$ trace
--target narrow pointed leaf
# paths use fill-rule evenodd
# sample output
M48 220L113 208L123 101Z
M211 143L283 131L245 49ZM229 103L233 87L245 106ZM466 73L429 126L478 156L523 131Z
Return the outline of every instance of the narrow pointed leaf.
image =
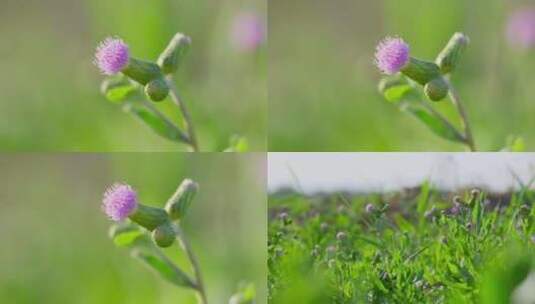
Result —
M169 261L155 254L149 252L145 252L140 250L136 250L132 252L133 256L139 259L145 263L148 267L157 273L163 278L171 283L180 287L195 288L195 285L189 277L180 269Z
M464 143L463 137L457 131L453 129L449 126L442 120L426 110L422 108L414 106L408 106L404 109L411 113L428 127L432 132L441 137L450 141Z
M135 103L129 103L125 108L126 111L131 113L146 124L155 132L159 135L170 140L178 142L183 142L186 140L177 127L173 125L160 116L150 109L146 107L141 104Z

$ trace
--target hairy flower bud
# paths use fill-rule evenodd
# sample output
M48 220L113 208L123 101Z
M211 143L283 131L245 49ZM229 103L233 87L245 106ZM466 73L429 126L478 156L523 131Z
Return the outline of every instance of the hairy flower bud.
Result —
M168 200L166 204L165 209L169 215L172 220L176 220L180 219L184 217L191 203L199 188L198 184L193 181L189 179L185 179L180 185L175 192L172 197Z
M151 81L155 79L162 78L163 76L159 66L154 63L133 58L130 58L128 64L122 71L122 73L130 78L143 85L145 85Z
M449 89L448 83L444 80L444 78L440 76L428 82L424 87L424 91L426 95L430 100L435 101L439 101L443 99L447 96Z
M452 72L458 64L463 53L467 47L470 41L468 37L462 33L455 33L451 38L448 43L445 47L437 57L435 62L439 66L442 73L445 74Z
M155 228L152 233L152 237L155 243L160 247L168 247L172 245L176 237L176 235L171 223L167 220L166 222Z
M166 82L163 78L156 78L146 84L144 90L147 96L153 101L160 101L166 98L169 92L169 88Z
M164 74L170 74L176 71L178 67L181 63L184 56L187 52L191 44L191 38L181 33L176 33L174 37L171 40L166 48L161 54L158 59L157 62L161 69Z

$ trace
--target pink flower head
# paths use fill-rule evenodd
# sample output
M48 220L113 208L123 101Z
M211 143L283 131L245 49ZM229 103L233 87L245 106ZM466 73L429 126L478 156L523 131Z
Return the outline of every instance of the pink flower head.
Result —
M535 8L525 8L514 11L510 16L508 22L506 31L507 37L511 45L519 47L525 49L535 46Z
M395 38L387 37L379 43L376 49L375 58L375 63L380 70L384 73L390 75L394 74L400 71L408 62L410 58L409 53L409 45L404 42L401 38Z
M128 64L129 60L129 47L122 39L109 37L102 41L99 45L96 50L94 63L98 66L102 73L106 75L111 75L115 74L119 72Z
M231 39L233 44L238 50L243 51L252 51L258 48L263 42L265 38L265 27L261 19L257 15L253 13L248 12L246 13L242 13L236 16L233 22L231 30Z
M121 221L127 218L131 214L135 211L138 205L137 195L130 185L117 183L111 186L105 191L102 206L103 211L114 221Z

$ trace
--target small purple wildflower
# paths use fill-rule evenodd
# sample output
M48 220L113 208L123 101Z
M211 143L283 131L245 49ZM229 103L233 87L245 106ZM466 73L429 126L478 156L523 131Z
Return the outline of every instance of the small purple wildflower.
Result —
M410 57L409 53L410 49L408 44L404 42L401 38L395 38L387 37L379 43L376 49L375 58L375 63L380 70L384 73L390 75L394 74L400 71L409 61Z
M128 64L130 55L129 54L129 47L122 39L109 37L102 41L99 45L96 50L94 63L98 66L102 73L106 75L111 75L115 74L119 72Z
M117 221L121 221L127 218L131 214L135 211L138 205L138 201L136 192L135 192L130 185L117 183L108 188L105 192L102 204L102 209L112 220Z
M375 208L373 204L370 203L366 205L365 209L366 213L370 214L374 212L375 212L376 209Z
M525 49L535 46L535 6L530 8L525 8L519 9L513 12L510 16L507 24L506 33L508 39L511 45Z
M236 16L233 22L231 30L231 38L232 42L237 50L244 51L252 51L256 49L264 42L265 36L265 27L263 23L259 17L255 13L249 12L245 12Z

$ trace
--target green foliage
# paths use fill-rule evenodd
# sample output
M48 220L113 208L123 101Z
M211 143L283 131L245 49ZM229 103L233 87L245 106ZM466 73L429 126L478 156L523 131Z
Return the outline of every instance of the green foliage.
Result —
M140 250L135 250L131 252L134 257L139 259L145 263L149 268L153 270L163 278L175 285L181 287L191 288L195 288L195 285L192 281L181 269L177 267L170 261L162 255L158 255L152 252Z
M132 102L125 105L124 110L132 114L143 122L148 126L156 133L161 136L172 141L178 142L182 142L185 140L183 135L179 129L174 125L158 113L151 108L139 102Z
M533 268L535 246L530 239L535 232L533 221L534 192L526 188L516 193L501 196L481 194L475 190L458 210L443 202L451 199L452 194L433 191L426 182L419 190L381 195L356 195L349 200L333 195L303 199L298 196L280 198L270 197L270 218L268 230L269 303L291 303L310 296L310 303L480 303L484 304L507 303L513 292ZM364 206L370 201L375 205L375 211L366 214ZM442 210L430 210L435 206L441 206Z

